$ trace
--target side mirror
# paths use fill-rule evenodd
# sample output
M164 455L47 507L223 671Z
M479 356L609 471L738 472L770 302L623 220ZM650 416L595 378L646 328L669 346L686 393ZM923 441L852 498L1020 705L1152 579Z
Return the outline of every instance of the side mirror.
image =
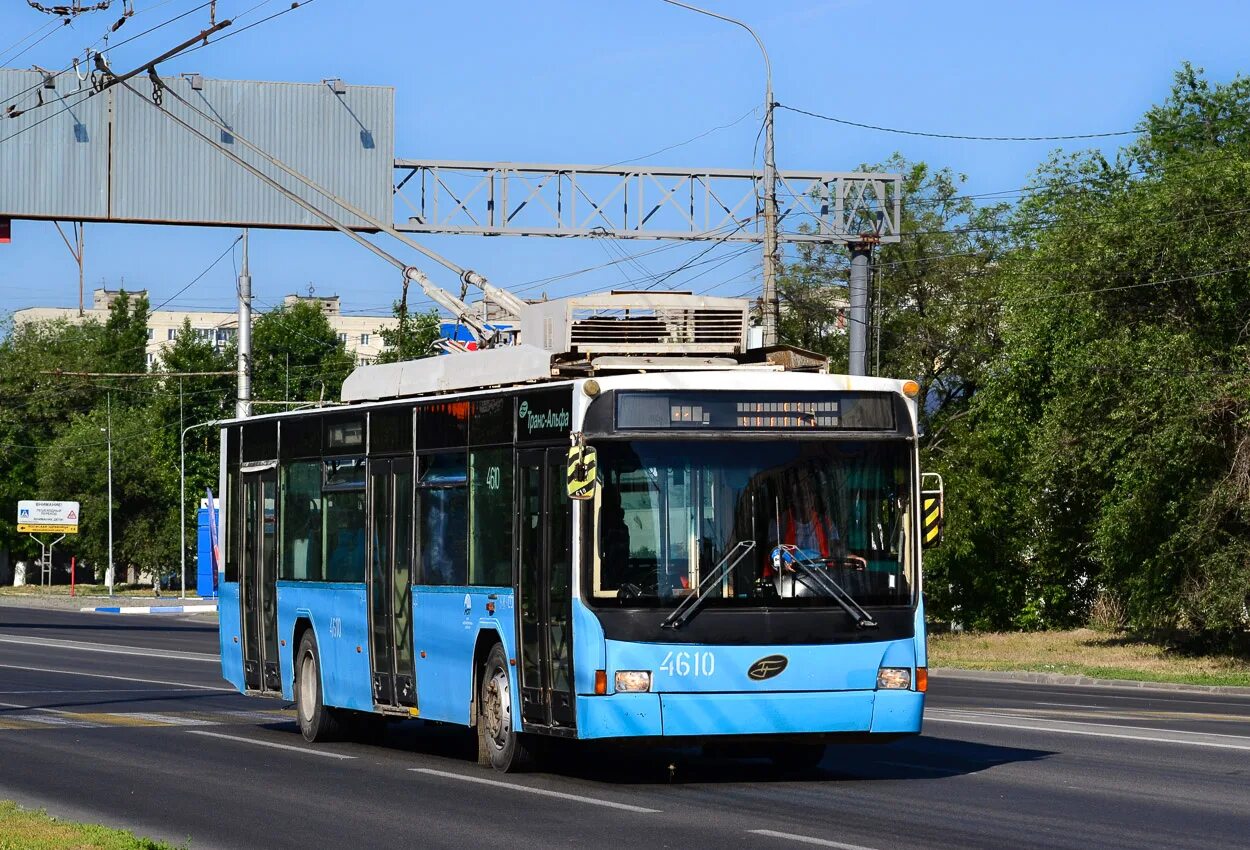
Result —
M569 498L576 500L587 500L592 499L595 493L597 478L597 451L593 447L581 446L573 446L568 453L567 480L567 490Z
M923 473L922 478L921 501L921 538L923 548L933 548L941 543L944 529L944 481L939 473Z

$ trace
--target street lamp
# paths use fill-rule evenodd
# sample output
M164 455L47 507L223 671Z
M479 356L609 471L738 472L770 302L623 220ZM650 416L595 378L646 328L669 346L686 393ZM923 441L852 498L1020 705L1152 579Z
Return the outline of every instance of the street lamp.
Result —
M185 469L185 438L188 432L193 429L217 424L218 420L211 420L183 428L180 437L180 524L181 556L180 585L180 598L185 599L186 583L186 518L185 513L186 505L185 484L186 480Z
M762 313L764 346L777 345L777 328L779 320L779 303L776 286L777 271L778 229L776 190L776 169L774 151L774 103L770 60L764 44L758 34L746 22L676 0L662 0L668 4L734 24L744 29L754 38L763 56L766 72L765 108L764 191L764 228Z

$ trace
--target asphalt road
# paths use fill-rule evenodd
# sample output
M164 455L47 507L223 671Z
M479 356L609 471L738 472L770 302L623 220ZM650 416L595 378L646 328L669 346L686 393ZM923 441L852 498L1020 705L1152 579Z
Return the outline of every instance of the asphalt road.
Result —
M538 847L564 846L715 848L909 848L913 847L1058 848L1228 847L1250 845L1250 697L933 678L924 735L890 745L833 747L818 770L782 773L761 761L704 758L692 752L624 752L596 749L566 753L549 771L506 777L476 766L467 734L412 722L391 728L385 740L307 747L297 733L288 705L238 696L218 679L215 624L172 615L125 617L0 607L0 797L45 807L53 814L121 826L204 850L209 848Z

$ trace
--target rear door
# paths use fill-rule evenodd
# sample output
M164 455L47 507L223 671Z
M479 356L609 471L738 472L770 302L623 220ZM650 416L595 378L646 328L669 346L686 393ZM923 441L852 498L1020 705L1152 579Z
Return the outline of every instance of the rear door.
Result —
M374 704L416 707L416 695L414 666L411 582L413 525L413 462L411 457L371 460L369 469L370 517L369 593L370 605L372 686Z
M248 690L277 693L281 691L278 657L276 582L277 572L277 512L277 478L275 465L257 469L243 469L242 533L240 542L240 601L243 624L243 655L245 684Z

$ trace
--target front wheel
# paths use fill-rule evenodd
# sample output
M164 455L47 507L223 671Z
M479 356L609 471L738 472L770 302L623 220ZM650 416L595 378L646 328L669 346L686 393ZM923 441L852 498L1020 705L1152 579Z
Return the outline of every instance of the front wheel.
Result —
M334 710L324 705L321 683L319 658L316 640L310 629L301 640L296 662L295 692L298 724L303 738L310 743L333 740L341 734L341 724Z
M501 644L494 644L480 673L480 709L477 721L479 762L504 772L515 772L527 766L530 760L529 754L520 734L515 731L513 722L514 696L511 692L508 659Z

